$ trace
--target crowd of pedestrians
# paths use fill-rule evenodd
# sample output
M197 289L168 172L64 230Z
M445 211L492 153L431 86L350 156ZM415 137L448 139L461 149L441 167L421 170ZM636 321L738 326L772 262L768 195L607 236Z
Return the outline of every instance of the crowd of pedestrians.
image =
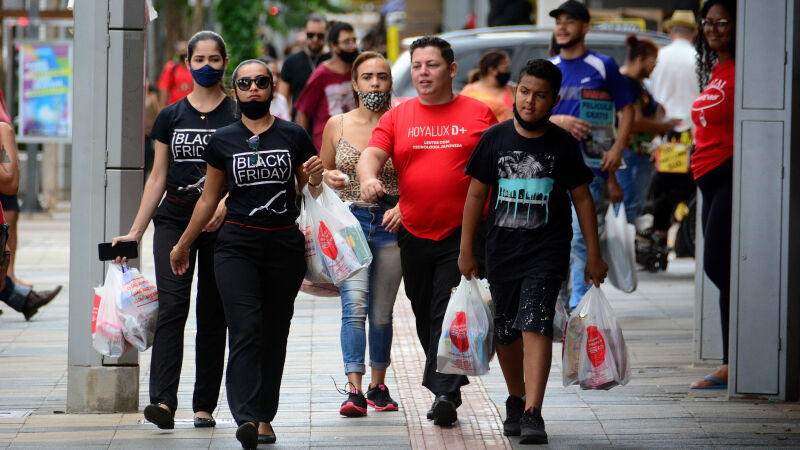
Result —
M488 278L494 305L494 342L508 390L503 434L522 437L522 443L547 443L542 408L552 355L553 320L560 290L571 279L573 309L592 285L599 286L608 275L599 240L607 206L624 202L630 221L640 215L648 186L660 178L653 170L650 142L692 119L697 134L690 175L659 179L665 198L654 232L661 240L670 189L693 176L704 195L705 270L719 288L722 316L727 318L731 185L734 5L726 0L710 0L702 7L696 53L688 43L698 28L691 13L678 11L668 23L673 43L660 51L651 40L628 37L628 57L621 68L609 57L585 47L591 19L583 3L569 0L549 13L555 20L552 58L527 61L518 75L510 72L511 58L503 51L489 50L481 59L472 82L459 95L452 88L459 65L448 41L427 35L410 44L411 74L417 96L393 106L391 66L381 53L360 50L353 26L312 14L305 23L305 46L279 64L271 58L236 61L229 92L222 77L229 62L223 37L203 30L176 48L180 60L167 67L159 82L164 104L147 133L154 141L154 160L138 212L129 232L113 241L140 240L151 219L154 223L153 251L160 310L151 359L150 403L144 410L146 419L163 429L173 428L193 273L197 270L197 356L193 406L196 427L212 427L222 379L226 336L228 349L226 388L230 408L238 427L235 435L245 449L278 440L271 423L277 413L288 335L296 298L306 272L305 240L297 225L303 188L318 197L326 185L338 193L362 228L373 256L372 264L341 284L341 348L346 385L340 415L354 417L400 408L385 383L391 361L392 313L401 278L414 313L418 338L426 357L422 383L435 398L426 417L439 427L454 424L468 377L437 372L437 350L450 294L462 276ZM692 387L715 387L727 383L726 365ZM662 58L683 65L660 70ZM727 102L712 101L717 91L724 91ZM365 381L369 345L369 383Z

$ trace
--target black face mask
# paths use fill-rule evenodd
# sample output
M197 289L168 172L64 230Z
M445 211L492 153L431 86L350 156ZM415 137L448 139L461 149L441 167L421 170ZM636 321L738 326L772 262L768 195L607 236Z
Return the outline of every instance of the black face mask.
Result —
M237 104L242 114L246 117L252 120L257 120L262 118L269 113L272 97L264 101L258 101L254 100L245 102L241 101L237 98Z
M358 56L360 52L357 50L353 50L355 51L340 51L338 55L340 59L349 64L352 64Z
M552 114L552 105L544 117L534 122L530 122L523 120L519 114L515 102L513 108L513 113L516 120L520 125L524 129L528 131L535 131L549 124L549 120Z

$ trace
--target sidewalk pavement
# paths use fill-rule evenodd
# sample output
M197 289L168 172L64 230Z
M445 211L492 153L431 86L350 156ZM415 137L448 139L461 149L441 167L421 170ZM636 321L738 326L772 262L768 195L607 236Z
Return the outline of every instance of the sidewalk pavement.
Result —
M623 294L609 287L605 289L622 325L634 365L630 384L607 391L585 391L560 385L561 345L554 344L554 359L543 410L552 448L592 447L670 448L683 447L800 447L800 404L754 400L728 400L724 390L688 391L687 386L713 369L691 366L694 262L690 260L673 261L665 274L641 273L639 289L634 294ZM66 392L69 231L68 212L50 216L22 217L17 274L40 290L64 283L64 292L29 322L4 304L0 318L0 447L105 449L110 448L239 448L223 389L216 415L218 426L212 429L193 429L191 422L195 321L191 315L186 328L186 343L175 430L163 431L144 421L141 413L65 415ZM339 299L298 296L290 338L279 411L274 424L279 443L262 448L358 447L405 448L521 448L517 438L505 439L501 434L506 389L496 360L489 375L473 379L464 391L465 404L459 409L459 422L452 428L437 428L424 417L434 397L420 386L423 352L416 339L413 317L407 300L401 291L395 309L393 364L387 374L387 385L401 405L400 412L370 413L367 418L347 419L337 413L343 397L335 391L331 377L341 386L344 381L339 343ZM149 351L140 356L140 411L148 402ZM143 273L152 278L151 229L143 242Z

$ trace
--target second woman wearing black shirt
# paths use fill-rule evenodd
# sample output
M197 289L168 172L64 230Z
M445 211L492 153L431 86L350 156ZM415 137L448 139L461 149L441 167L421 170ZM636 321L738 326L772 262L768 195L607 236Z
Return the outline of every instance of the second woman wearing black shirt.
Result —
M191 221L169 256L174 273L183 275L189 268L191 247L214 212L217 200L227 186L227 216L218 236L214 258L217 279L230 332L226 388L230 410L239 427L235 435L244 448L255 448L257 444L275 442L275 435L270 424L276 414L290 324L294 309L294 301L305 274L304 238L296 223L299 212L296 202L295 180L301 189L306 183L318 187L322 180L323 168L309 135L297 125L272 116L269 109L274 87L273 75L264 62L248 59L240 64L233 73L233 94L242 113L241 120L220 129L210 138L203 158L208 162L204 191L195 208Z
M164 430L174 428L174 415L178 405L177 394L183 354L185 324L189 313L192 278L196 258L198 280L196 304L197 332L195 345L196 373L193 397L194 423L196 427L214 426L215 422L211 415L217 406L224 364L226 322L214 275L213 256L217 231L225 215L225 205L219 198L215 199L215 214L203 224L202 233L191 247L189 265L185 273L176 276L169 267L169 252L189 223L194 206L201 194L206 174L206 166L203 156L210 136L217 129L233 122L235 104L225 93L220 85L228 60L224 40L212 31L201 31L194 35L188 42L188 63L194 82L193 90L187 97L164 108L157 117L150 134L155 140L154 164L144 190L138 213L128 234L113 239L113 243L131 240L140 241L151 219L154 223L153 249L159 304L159 311L151 358L150 377L150 404L144 410L145 418Z

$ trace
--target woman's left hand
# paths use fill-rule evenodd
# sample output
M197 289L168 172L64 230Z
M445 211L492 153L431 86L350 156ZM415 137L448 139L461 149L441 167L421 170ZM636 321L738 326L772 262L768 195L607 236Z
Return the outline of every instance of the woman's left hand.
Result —
M214 214L209 222L205 226L202 231L205 232L213 232L218 230L222 224L226 216L227 212L227 208L225 202L227 196L219 202Z
M382 225L387 231L395 233L397 232L401 223L401 214L399 204L393 208L386 211L383 218Z
M304 173L309 176L309 181L313 184L318 184L322 181L322 177L324 170L323 164L321 159L317 156L311 156L302 166ZM316 179L312 179L312 177L316 177Z

